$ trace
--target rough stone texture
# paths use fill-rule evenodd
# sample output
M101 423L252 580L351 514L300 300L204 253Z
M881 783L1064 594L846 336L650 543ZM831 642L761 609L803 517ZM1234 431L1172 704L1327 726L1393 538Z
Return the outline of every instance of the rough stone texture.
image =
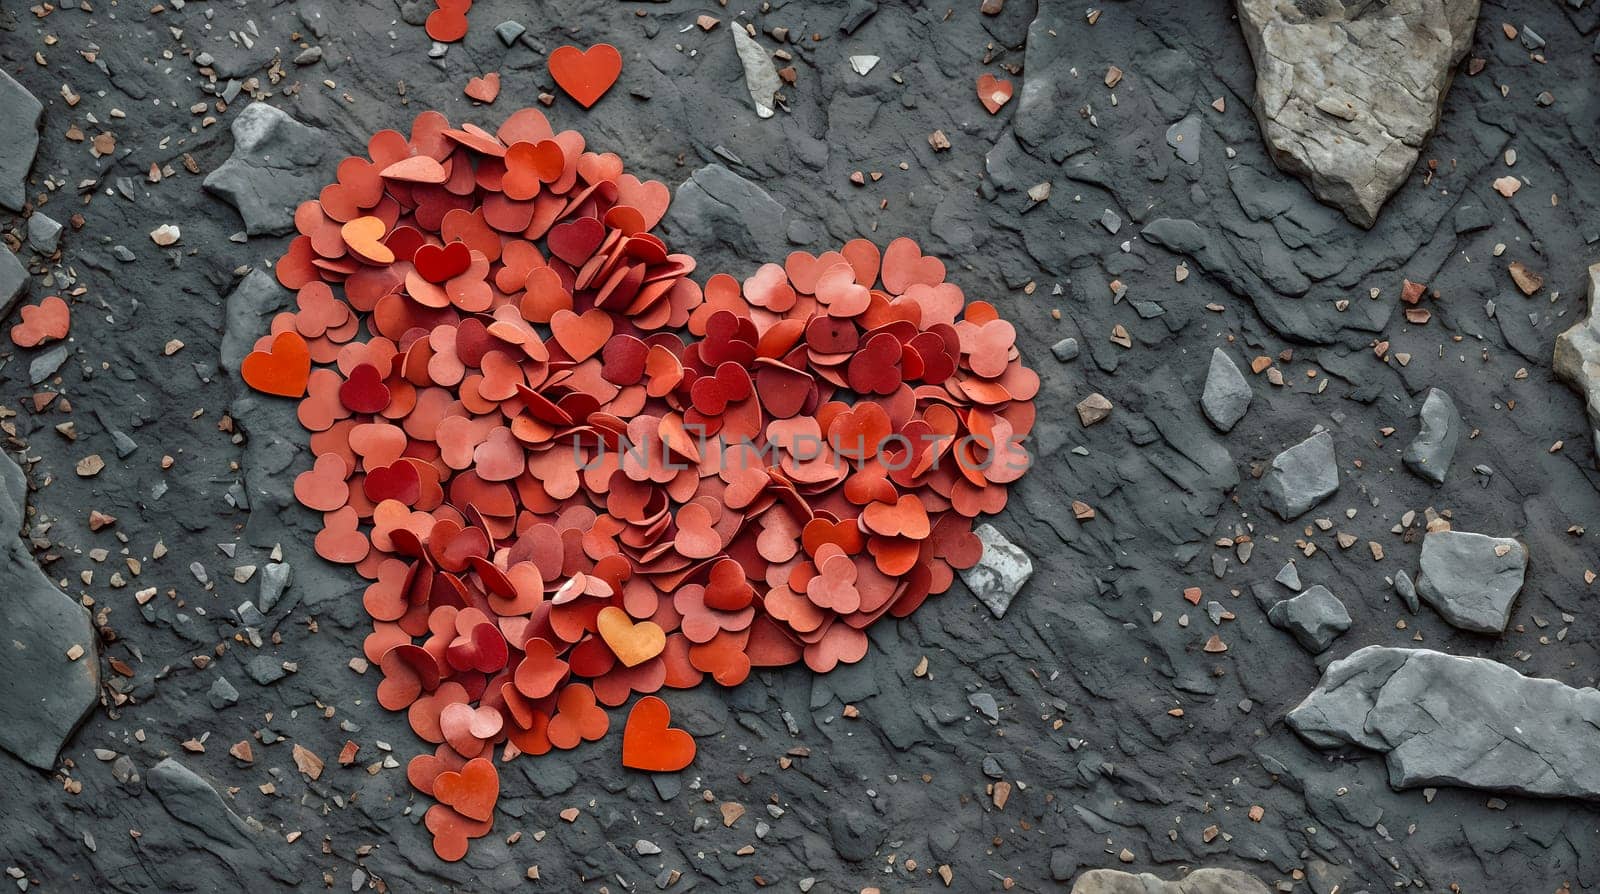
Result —
M1434 607L1446 621L1463 630L1496 634L1503 632L1508 624L1514 602L1523 585L1528 565L1528 551L1519 540L1451 530L1430 532L1424 538L1415 586L1422 600Z
M999 887L990 870L1016 879L1015 891L1066 890L1079 873L1104 866L1180 879L1185 867L1233 868L1296 891L1464 890L1552 892L1600 874L1600 804L1507 796L1498 811L1476 791L1392 792L1381 760L1328 760L1281 721L1318 681L1318 662L1371 643L1495 656L1528 674L1588 686L1600 645L1581 571L1593 566L1600 491L1581 401L1550 374L1553 338L1581 317L1600 186L1597 121L1580 87L1593 82L1600 7L1551 3L1504 5L1481 17L1475 48L1486 69L1457 77L1424 155L1441 161L1431 182L1418 169L1365 232L1274 166L1248 107L1255 73L1237 21L1213 3L1129 2L1086 5L1012 0L994 17L972 5L826 0L733 6L576 0L539 16L505 0L478 0L467 39L428 59L428 3L239 3L61 4L45 19L5 4L0 61L47 106L35 174L62 180L46 211L86 217L30 291L71 295L73 338L60 350L0 351L0 395L43 488L30 496L56 559L46 571L92 597L118 638L101 646L135 675L102 670L103 690L137 703L96 710L63 749L81 794L0 752L0 795L19 822L0 823L0 847L38 890L209 891L243 887L146 788L140 774L176 753L244 820L257 820L303 890L347 889L357 871L395 891L651 890L667 869L683 873L671 890L746 889L756 871L776 890L944 890L935 867L950 864L954 891ZM685 773L646 775L619 767L616 739L506 764L495 828L461 865L437 862L400 759L425 747L349 665L370 629L355 576L311 553L319 516L295 504L289 488L312 459L290 401L244 395L219 363L230 295L249 269L269 268L287 240L230 241L240 219L199 181L229 158L244 90L216 111L233 78L250 78L327 146L312 191L377 129L407 130L425 107L489 126L545 88L544 52L557 45L614 43L627 59L619 86L587 112L560 96L546 113L700 208L661 227L699 261L695 280L857 238L912 234L951 263L951 277L1017 325L1018 348L1041 379L1032 468L993 524L1032 558L1035 577L999 620L959 581L909 618L875 624L868 658L820 678L799 667L757 673L741 688L666 692L675 721L696 733L701 756ZM1527 630L1494 641L1406 611L1392 581L1417 565L1429 505L1474 530L1520 532L1535 558L1516 609ZM1354 626L1317 660L1231 593L1264 583L1273 601L1295 594L1271 579L1287 560L1347 602ZM1342 461L1340 492L1291 524L1269 511L1258 469L1317 426L1329 428ZM1405 470L1406 419L1436 385L1481 429L1439 489ZM1240 362L1293 350L1281 388L1259 381L1248 415L1224 437L1197 401L1215 347ZM800 78L773 119L756 119L728 28L749 21L764 49L791 52ZM294 573L255 647L232 618L264 578L236 584L234 565L269 566L278 548ZM32 412L31 360L46 354L74 411ZM875 817L887 831L871 859L847 862L854 830L827 822L844 809ZM974 77L1015 65L1016 98L992 118L977 104ZM100 158L59 135L91 114L117 132L118 154ZM1402 276L1440 290L1428 326L1402 323ZM252 890L282 889L266 856L230 854ZM1117 404L1109 420L1082 430L1072 405L1096 390ZM491 69L506 81L494 106L473 106L461 86ZM1504 266L1518 259L1547 277L1538 298L1516 294ZM1164 134L1193 114L1200 160L1182 162ZM1542 65L1499 22L1531 27L1550 42ZM145 569L122 590L106 582L124 547ZM293 771L294 743L329 762L316 783ZM214 713L206 697L219 674L241 693L238 705ZM298 668L263 686L247 670L258 655ZM147 233L166 221L183 227L181 251L156 249ZM98 478L78 479L72 464L91 451L108 461ZM750 809L729 829L705 790ZM492 27L510 17L530 28L509 50ZM1510 171L1530 184L1508 201L1489 184ZM325 52L314 67L290 61L311 33ZM1014 785L1004 810L993 807L991 766ZM88 507L117 515L117 525L91 533ZM1070 336L1081 353L1061 364L1049 348ZM882 58L865 78L847 60L865 52ZM744 203L743 213L711 200L698 182ZM140 444L118 461L113 426ZM353 767L334 761L347 739L361 746ZM248 767L227 754L242 739L255 747ZM1113 92L1101 80L1112 63L1127 73ZM692 26L708 10L724 22L709 33ZM199 74L205 53L234 74ZM215 590L196 585L189 563L203 564ZM75 109L58 99L64 82L84 97ZM1100 223L1108 208L1124 222L1115 236ZM204 754L179 744L209 731ZM148 184L151 160L175 173ZM1212 624L1210 602L1238 615ZM203 670L189 660L228 647ZM1121 323L1131 350L1106 338ZM853 171L885 174L855 188ZM1202 650L1214 632L1230 650Z
M1134 874L1108 869L1096 869L1083 873L1073 884L1070 894L1269 894L1270 889L1256 877L1234 870L1203 868L1194 871L1178 879L1168 881L1149 873Z
M1290 632L1303 647L1314 654L1325 651L1337 637L1352 626L1352 620L1343 602L1325 587L1318 584L1290 599L1283 600L1273 605L1268 614L1269 620L1273 625Z
M219 358L222 368L236 376L244 358L252 349L260 334L270 328L270 320L278 313L292 308L294 296L280 285L270 271L258 267L245 276L227 296L223 335L220 344Z
M13 211L20 211L27 200L26 179L32 166L38 147L42 105L26 88L11 77L7 72L0 70L0 120L6 122L7 134L0 152L0 207Z
M1337 490L1339 486L1339 473L1332 435L1324 430L1277 455L1265 476L1266 495L1270 506L1285 522L1299 517Z
M322 168L321 162L330 149L326 137L271 104L259 102L248 104L231 125L234 142L233 155L204 179L203 186L221 197L238 211L248 235L283 235L294 230L293 210L332 179Z
M1493 791L1553 797L1600 798L1600 754L1593 746L1596 727L1600 727L1600 693L1591 688L1574 688L1556 680L1528 678L1502 663L1483 658L1454 656L1430 650L1369 646L1329 665L1317 687L1286 716L1290 726L1314 746L1329 748L1348 744L1385 752L1390 783L1399 789L1430 785L1457 785Z
M742 27L734 26L729 29L740 61L744 69L747 89L752 99L756 113L761 118L771 118L775 113L775 95L783 88L769 53L753 38L746 34Z
M1229 432L1245 414L1253 396L1249 383L1229 355L1221 347L1213 350L1200 403L1208 419L1222 432Z
M1464 425L1454 402L1447 393L1438 388L1430 388L1419 412L1420 429L1417 435L1406 448L1403 457L1406 467L1419 476L1436 484L1443 483L1462 436Z
M8 454L0 454L0 629L5 630L0 640L0 746L38 769L52 769L62 745L98 701L99 684L98 641L87 612L44 576L19 534L25 524L27 487L24 473ZM76 645L83 653L75 662L66 653Z
M174 822L141 830L141 844L152 858L141 870L173 891L214 891L217 885L236 885L240 888L258 888L268 880L261 878L263 872L279 885L299 882L275 853L283 843L258 826L252 827L229 808L213 785L175 758L167 758L154 765L145 776L147 786Z
M785 256L787 212L762 188L720 164L709 164L698 169L678 187L662 225L662 231L670 244L700 244L717 247L714 253L731 261L763 263L765 259Z
M983 523L973 530L983 545L983 552L979 562L971 568L961 570L960 575L969 590L999 618L1005 615L1012 601L1033 574L1034 566L1028 554L1014 544L992 525Z
M1473 0L1235 0L1240 22L1256 68L1254 110L1272 158L1283 170L1305 178L1320 199L1344 211L1351 221L1371 228L1385 202L1409 174L1426 139L1435 127L1456 66L1470 47L1480 4Z
M8 249L0 248L0 312L8 316L17 302L25 293L28 283L28 275L20 260Z
M1590 442L1600 458L1600 314L1600 262L1588 266L1588 303L1585 317L1558 335L1555 340L1552 369L1555 375L1584 397L1591 437Z

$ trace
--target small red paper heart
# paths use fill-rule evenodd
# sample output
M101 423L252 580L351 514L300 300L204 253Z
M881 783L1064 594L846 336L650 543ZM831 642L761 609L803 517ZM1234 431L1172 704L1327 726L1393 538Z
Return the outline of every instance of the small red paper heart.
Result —
M550 74L560 88L586 109L592 107L613 85L620 74L623 60L616 47L606 44L598 44L582 51L571 45L558 47L550 53L547 63Z
M311 366L311 356L305 341L297 332L285 331L275 336L268 351L253 351L243 359L240 372L244 381L253 388L268 394L296 398L304 396Z
M499 785L498 774L491 760L483 758L473 758L459 772L447 770L434 779L434 793L438 800L467 818L485 821L490 819L498 797Z
M464 242L453 241L443 246L427 244L417 249L413 259L413 263L419 275L429 282L438 284L465 273L472 262L471 251Z
M664 701L654 696L645 696L634 705L625 724L623 736L622 762L625 767L652 772L673 772L684 769L693 761L696 753L696 744L692 736L685 731L669 727L670 709Z
M14 325L10 331L11 340L19 347L34 347L48 342L65 338L70 328L70 309L64 300L54 295L43 298L38 305L23 305L20 309L21 322Z
M471 78L464 89L465 96L484 103L493 103L500 92L500 76L498 72L491 72L483 76Z
M979 98L989 114L994 115L1013 97L1013 85L1009 80L999 79L990 74L986 73L977 78L977 90Z

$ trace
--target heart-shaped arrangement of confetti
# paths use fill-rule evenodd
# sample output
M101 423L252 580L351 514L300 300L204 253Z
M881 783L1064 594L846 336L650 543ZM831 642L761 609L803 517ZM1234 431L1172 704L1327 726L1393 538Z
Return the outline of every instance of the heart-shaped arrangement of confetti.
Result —
M363 601L375 624L364 653L384 674L376 696L438 750L409 762L410 782L437 801L424 818L440 858L457 861L490 828L500 788L495 760L572 748L609 732L608 712L639 694L623 729L622 763L647 772L683 769L696 747L654 692L712 681L735 687L755 668L803 663L817 673L864 658L868 626L887 614L903 618L981 557L971 519L1000 510L1029 459L1018 441L1032 428L1039 377L1019 362L1013 326L945 280L945 265L903 237L880 249L860 238L819 256L798 251L739 280L722 272L697 286L694 261L649 232L667 211L669 189L626 173L617 155L588 151L579 132L554 133L541 111L523 108L493 132L425 111L409 135L380 131L296 217L299 233L275 271L298 296L298 311L279 315L240 369L245 382L265 393L296 398L316 461L294 483L297 500L324 516L315 551L369 579Z

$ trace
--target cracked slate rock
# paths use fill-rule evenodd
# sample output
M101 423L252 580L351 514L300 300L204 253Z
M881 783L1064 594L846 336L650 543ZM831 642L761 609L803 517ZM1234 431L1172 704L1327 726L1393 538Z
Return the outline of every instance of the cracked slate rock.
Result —
M1415 474L1436 484L1443 483L1462 435L1463 423L1454 402L1447 393L1437 388L1430 388L1419 413L1421 427L1417 436L1406 448L1403 455L1404 464Z
M1594 748L1595 727L1600 727L1600 690L1570 687L1556 680L1527 678L1511 667L1486 658L1454 656L1430 650L1369 646L1329 665L1316 688L1286 716L1290 726L1310 744L1326 749L1350 744L1385 752L1391 786L1398 789L1441 784L1528 795L1600 799L1600 751Z
M1216 348L1213 352L1203 390L1201 404L1207 418L1223 433L1229 432L1245 414L1253 397L1253 393L1248 382L1232 359L1222 348Z
M1455 68L1470 47L1480 0L1320 0L1311 3L1280 0L1235 0L1240 23L1256 69L1254 111L1271 157L1282 170L1306 179L1319 199L1340 209L1353 223L1371 228L1387 198L1404 182L1437 120Z
M1585 318L1558 335L1555 340L1553 367L1555 374L1584 398L1587 417L1591 431L1591 445L1596 452L1597 464L1600 464L1600 317L1595 313L1600 302L1600 262L1588 267L1589 283L1588 312Z
M238 209L248 235L286 235L294 229L293 211L305 198L316 195L328 179L321 163L330 140L321 132L300 122L276 107L257 101L244 109L231 124L235 147L226 162L205 177L202 185Z
M20 211L26 202L26 179L30 170L38 147L42 105L30 92L4 71L0 71L0 119L7 123L8 131L6 139L0 146L0 206L12 211Z
M1293 520L1308 511L1339 488L1339 476L1332 435L1324 430L1275 456L1264 479L1269 506L1285 521Z
M962 579L971 592L990 609L997 619L1004 616L1014 598L1033 573L1033 563L1028 554L1008 540L1000 531L987 523L977 526L974 532L983 545L983 553L977 564L960 572Z
M1462 531L1436 531L1427 533L1422 544L1419 573L1415 583L1418 594L1452 625L1464 630L1493 634L1502 633L1508 623L1514 601L1524 582L1528 561L1527 549L1518 540Z
M1276 603L1268 612L1268 619L1275 626L1291 633L1306 650L1314 654L1324 652L1336 638L1351 627L1352 620L1343 602L1321 584L1315 585L1296 596Z
M1205 868L1193 871L1179 880L1168 881L1148 873L1133 874L1109 869L1094 869L1081 874L1071 888L1070 894L1270 894L1269 888L1256 877L1236 870Z
M9 454L0 457L0 596L0 625L5 631L0 643L0 746L38 769L51 770L61 747L98 701L99 686L98 641L87 610L61 591L42 572L20 535L26 514L26 478ZM66 655L74 645L84 652L75 662Z

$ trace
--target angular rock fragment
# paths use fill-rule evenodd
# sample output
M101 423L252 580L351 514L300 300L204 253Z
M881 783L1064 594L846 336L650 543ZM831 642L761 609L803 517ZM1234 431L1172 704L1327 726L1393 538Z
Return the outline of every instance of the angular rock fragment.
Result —
M1203 868L1189 873L1180 880L1167 881L1148 873L1133 874L1109 869L1097 869L1084 872L1074 883L1069 894L1270 894L1270 889L1256 877L1235 870Z
M99 687L98 639L87 611L46 578L20 536L26 513L26 479L20 467L7 454L0 457L0 626L5 630L0 646L0 746L33 766L47 770L54 766L59 749L98 701Z
M983 544L983 555L975 566L960 571L962 579L974 595L989 608L996 618L1003 617L1013 599L1033 573L1033 563L1027 553L1012 543L998 530L988 523L975 527L974 532Z
M736 26L730 29L741 64L744 69L747 89L753 101L757 115L763 119L772 117L775 113L774 96L782 87L769 53L741 27Z
M1479 8L1479 0L1300 0L1235 0L1240 23L1256 67L1254 111L1271 157L1281 169L1305 178L1319 199L1342 210L1353 223L1371 228L1384 202L1405 180L1436 123L1455 68L1470 46Z
M1512 538L1499 538L1477 533L1445 530L1429 532L1424 538L1416 589L1422 600L1432 605L1446 621L1461 629L1488 634L1502 633L1508 623L1514 601L1523 584L1529 556L1522 543Z
M293 210L309 196L317 196L327 176L320 163L331 141L319 131L296 120L282 110L262 102L253 103L240 112L231 125L235 148L226 162L205 177L202 185L238 209L248 235L284 235L294 230Z
M1419 413L1421 428L1418 435L1406 448L1403 455L1404 464L1415 474L1436 484L1442 484L1462 435L1463 424L1454 402L1447 393L1437 388L1430 388Z
M1269 610L1268 619L1275 626L1291 633L1307 651L1316 654L1326 650L1338 636L1350 628L1352 620L1344 604L1323 585L1315 585L1293 598L1280 601Z
M1600 465L1600 316L1596 316L1600 303L1600 262L1588 267L1589 283L1588 312L1585 318L1558 335L1555 341L1553 367L1555 374L1584 398L1587 417L1591 430L1591 444L1596 453L1596 462ZM5 294L0 288L0 297Z
M1328 748L1355 745L1385 753L1391 785L1397 789L1442 784L1529 795L1600 799L1600 751L1594 747L1595 730L1600 724L1600 690L1570 687L1556 680L1527 678L1511 667L1489 659L1454 656L1430 650L1369 646L1329 665L1317 687L1286 716L1290 727L1314 746Z
M1324 430L1276 456L1264 479L1269 506L1285 521L1296 519L1339 488L1338 468L1331 434Z
M1207 418L1222 432L1228 433L1245 414L1253 397L1253 393L1247 380L1229 355L1220 348L1215 348L1210 362L1202 396L1201 404Z
M0 206L12 211L20 211L26 202L26 180L38 147L42 105L31 93L4 71L0 71L0 119L7 124L7 135L0 147Z

